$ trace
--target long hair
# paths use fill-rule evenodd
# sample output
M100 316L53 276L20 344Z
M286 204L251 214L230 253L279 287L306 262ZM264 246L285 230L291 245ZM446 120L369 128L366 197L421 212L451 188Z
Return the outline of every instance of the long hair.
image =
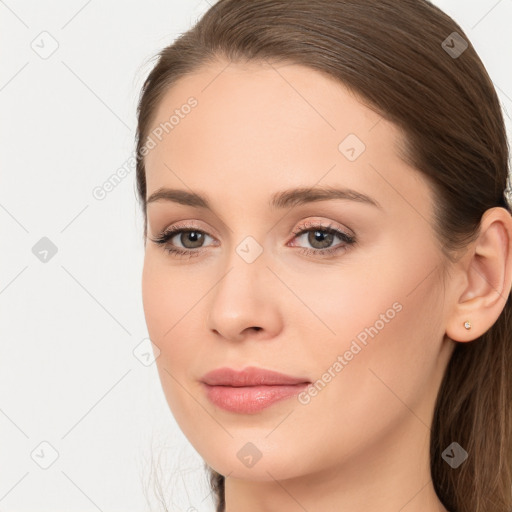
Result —
M478 234L481 217L488 208L500 206L510 211L507 192L509 151L501 108L496 92L483 64L460 26L446 14L426 0L220 0L209 9L195 25L159 53L157 62L144 83L138 106L136 179L139 198L146 221L146 186L143 147L157 107L164 94L176 81L210 63L226 59L231 62L255 61L300 64L333 77L350 89L370 108L403 130L406 146L402 158L427 178L435 194L435 229L442 248L447 256L462 248ZM451 512L510 512L512 508L512 450L511 427L512 367L512 321L510 296L494 326L471 343L457 343L446 370L435 405L430 450L432 480L438 497ZM469 453L463 465L454 469L443 460L441 452L455 440ZM208 467L218 512L225 511L224 477Z

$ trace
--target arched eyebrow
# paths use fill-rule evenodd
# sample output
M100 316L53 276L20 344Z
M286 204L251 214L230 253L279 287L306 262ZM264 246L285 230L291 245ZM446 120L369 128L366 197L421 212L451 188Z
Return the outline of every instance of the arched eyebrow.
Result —
M375 199L363 193L347 188L323 187L301 187L278 192L273 194L270 199L268 205L272 209L283 209L313 202L329 200L349 200L368 204L381 209L383 208ZM210 203L206 197L198 193L185 190L161 187L149 196L147 200L147 204L157 201L165 200L188 206L212 210Z
M358 202L366 203L375 207L382 209L382 206L376 200L365 194L348 188L322 187L303 187L282 191L274 194L269 202L269 206L274 209L282 209L312 202L328 200L350 200Z

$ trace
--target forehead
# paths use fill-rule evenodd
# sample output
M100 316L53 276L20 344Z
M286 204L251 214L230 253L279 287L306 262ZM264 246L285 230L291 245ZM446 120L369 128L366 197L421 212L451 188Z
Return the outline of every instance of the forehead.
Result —
M245 141L244 151L245 157L252 153L260 155L261 144L268 151L278 149L281 154L289 150L296 154L309 149L323 140L325 145L338 152L338 143L348 134L355 133L363 140L368 139L368 132L381 120L380 116L361 103L355 95L341 83L317 71L296 64L236 63L225 63L219 62L200 69L192 74L182 78L166 92L156 110L151 129L165 128L162 137L173 145L178 146L192 135L200 144L203 152L211 145L220 153L224 150L236 150L237 142ZM391 142L398 136L394 127L386 126L387 142ZM189 110L186 103L193 97L197 105ZM172 127L168 126L173 113L179 114L174 116Z
M268 196L269 189L279 189L289 186L311 186L316 183L364 188L382 196L391 194L390 182L395 182L398 189L403 178L419 183L420 179L399 157L397 147L403 142L400 130L361 102L359 97L338 81L319 72L297 64L235 63L219 62L207 66L181 79L166 92L157 108L149 133L158 132L158 137L153 136L156 144L146 157L147 196L162 186L178 185L204 191L216 187L226 193Z

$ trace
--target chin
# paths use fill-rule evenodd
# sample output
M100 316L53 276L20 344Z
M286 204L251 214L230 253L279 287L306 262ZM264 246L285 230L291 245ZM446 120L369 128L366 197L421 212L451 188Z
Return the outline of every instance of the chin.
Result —
M298 454L290 453L287 458L280 449L274 447L270 450L258 449L256 443L246 442L242 443L230 441L230 446L220 447L218 452L209 457L201 455L209 466L222 475L238 479L264 482L265 481L272 482L276 480L284 480L300 476L306 470L298 464Z

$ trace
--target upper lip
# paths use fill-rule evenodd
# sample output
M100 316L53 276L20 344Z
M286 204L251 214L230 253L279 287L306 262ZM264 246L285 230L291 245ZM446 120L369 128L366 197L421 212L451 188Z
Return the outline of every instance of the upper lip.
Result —
M270 370L254 367L248 367L240 371L225 367L213 370L204 375L201 380L206 384L211 385L220 385L236 387L240 387L266 385L294 385L304 383L311 383L307 379L300 377L294 377Z

